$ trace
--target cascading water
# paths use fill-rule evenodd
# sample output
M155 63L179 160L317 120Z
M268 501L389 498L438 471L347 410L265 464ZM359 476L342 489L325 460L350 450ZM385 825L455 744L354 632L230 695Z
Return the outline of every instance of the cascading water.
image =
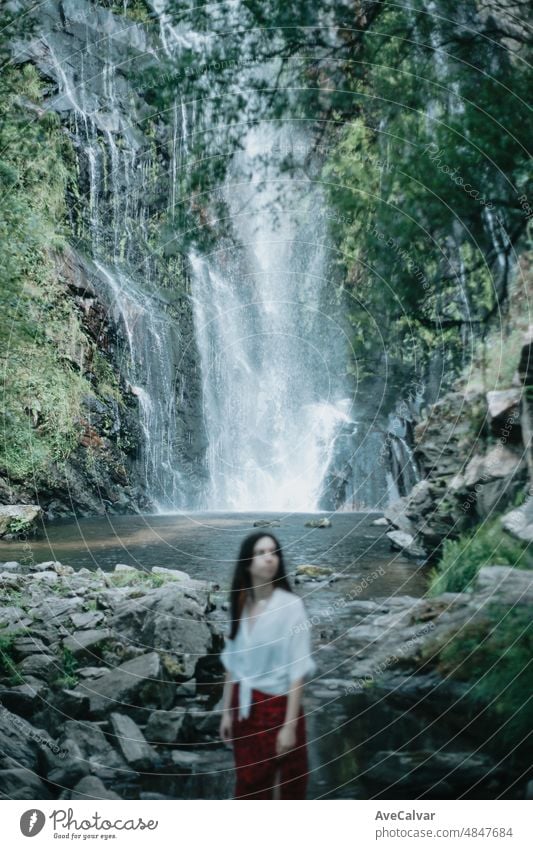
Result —
M318 509L325 476L333 459L335 438L341 428L351 421L351 407L342 375L347 354L340 318L340 304L335 304L328 272L327 236L320 193L310 181L305 188L282 177L271 153L288 142L288 129L250 130L242 150L234 158L224 195L232 218L235 240L207 258L191 253L196 334L202 362L205 423L209 441L208 463L209 483L207 508L243 510L253 509L310 511Z
M190 475L181 474L187 464L182 449L187 433L180 434L177 405L182 386L177 390L179 361L183 358L182 333L172 309L172 298L160 294L157 270L149 243L149 215L146 194L155 165L152 151L132 117L132 95L118 70L126 56L139 55L157 61L157 45L142 28L105 10L80 1L65 0L60 10L56 4L45 0L40 11L43 19L40 38L24 47L46 75L56 81L57 91L49 100L48 106L65 117L78 155L80 175L87 185L86 236L94 271L93 280L100 297L125 341L121 369L138 401L143 439L139 449L139 470L147 495L155 508L163 511L191 506ZM179 126L175 126L171 165L174 176L168 204L175 205L175 176L179 163Z
M51 0L44 0L39 12L45 19L39 39L27 48L28 55L58 86L48 105L64 117L78 153L80 178L87 186L86 223L98 292L124 336L124 373L138 399L144 437L140 452L142 475L151 502L162 510L203 508L218 509L313 510L340 506L338 481L357 506L359 462L352 462L356 429L348 385L343 381L348 349L342 332L342 307L329 277L329 252L324 207L319 188L295 169L291 180L278 164L273 150L307 139L292 139L288 127L248 132L243 150L233 157L225 198L233 224L233 238L221 240L219 251L209 257L191 251L189 259L196 340L183 338L182 328L192 322L183 298L175 310L172 279L163 296L159 268L150 248L154 208L178 222L180 171L186 163L189 135L198 130L193 109L177 95L167 115L160 117L155 133L169 152L162 158L136 122L136 96L118 69L132 51L146 64L177 56L182 49L202 50L204 36L172 24L163 0L152 0L156 26L150 32L84 0L64 0L60 8ZM197 375L196 347L201 363L202 398ZM154 177L161 164L168 169L163 182ZM203 422L197 411L203 399Z

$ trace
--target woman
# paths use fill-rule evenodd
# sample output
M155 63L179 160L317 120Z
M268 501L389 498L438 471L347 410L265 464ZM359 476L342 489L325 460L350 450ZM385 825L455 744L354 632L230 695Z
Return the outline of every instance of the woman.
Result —
M310 636L309 625L302 600L292 593L286 575L281 547L273 535L258 532L248 536L242 543L233 578L231 594L231 633L221 657L226 673L220 734L223 741L233 744L236 769L235 799L305 799L307 784L307 755L305 721L301 706L304 678L316 668L310 656Z

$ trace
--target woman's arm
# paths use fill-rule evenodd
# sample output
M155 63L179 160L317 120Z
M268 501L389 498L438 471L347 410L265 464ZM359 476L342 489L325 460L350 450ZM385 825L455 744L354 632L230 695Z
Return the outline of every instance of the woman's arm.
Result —
M221 738L225 743L229 743L232 738L232 721L231 706L234 682L231 677L231 673L226 671L222 703L222 715L220 725L220 734Z
M276 748L276 752L278 756L285 754L293 748L296 742L296 722L299 716L304 684L304 677L295 680L292 684L288 694L286 711L284 723L278 734Z

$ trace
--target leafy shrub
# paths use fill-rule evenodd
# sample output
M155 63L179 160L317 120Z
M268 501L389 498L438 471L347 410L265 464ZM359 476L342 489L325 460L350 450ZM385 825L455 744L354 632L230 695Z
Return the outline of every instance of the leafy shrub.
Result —
M55 683L62 687L71 688L75 686L78 682L78 677L77 672L79 664L72 652L69 648L65 647L63 650L62 661L62 672L61 676L57 678Z
M9 634L0 635L0 676L7 678L14 683L20 683L21 677L16 667L16 662L13 656L12 651L13 644L18 635L17 631Z
M521 543L502 530L500 516L490 521L484 522L473 530L462 535L456 540L445 540L441 559L430 575L429 595L436 595L446 592L462 592L471 588L480 567L491 565L506 565L518 568L531 568L531 554L526 543Z

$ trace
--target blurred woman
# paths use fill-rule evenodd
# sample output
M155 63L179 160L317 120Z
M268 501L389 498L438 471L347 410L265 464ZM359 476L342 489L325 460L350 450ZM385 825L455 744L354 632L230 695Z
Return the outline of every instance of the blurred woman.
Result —
M309 623L302 600L292 592L287 579L281 547L276 537L259 531L248 536L242 543L233 578L231 593L231 631L221 658L226 671L220 734L223 741L232 744L236 769L235 799L305 799L308 774L305 720L302 708L302 697L305 678L316 668L311 656Z

